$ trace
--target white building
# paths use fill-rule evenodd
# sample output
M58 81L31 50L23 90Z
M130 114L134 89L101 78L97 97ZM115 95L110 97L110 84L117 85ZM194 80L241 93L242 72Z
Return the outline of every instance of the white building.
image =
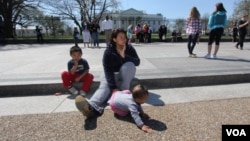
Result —
M137 25L138 21L141 21L142 24L145 23L149 24L153 29L154 32L159 30L160 25L166 24L165 23L164 18L162 14L148 14L142 11L139 11L132 8L130 8L130 9L122 11L119 11L115 13L111 13L112 19L114 22L114 27L117 28L122 28L127 29L127 27L131 24L133 24L133 26Z

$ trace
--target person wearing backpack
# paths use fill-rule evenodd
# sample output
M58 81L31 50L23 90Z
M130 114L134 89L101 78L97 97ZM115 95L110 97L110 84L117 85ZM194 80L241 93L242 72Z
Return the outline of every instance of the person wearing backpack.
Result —
M127 32L128 44L131 44L133 37L133 26L134 25L130 24L127 29Z
M138 44L140 43L140 40L141 36L140 38L141 34L141 29L140 24L137 24L135 27L134 32L136 35L135 43Z

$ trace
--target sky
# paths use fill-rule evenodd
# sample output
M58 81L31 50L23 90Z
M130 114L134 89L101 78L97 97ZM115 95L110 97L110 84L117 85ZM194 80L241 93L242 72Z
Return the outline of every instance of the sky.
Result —
M239 0L121 0L122 6L121 4L121 9L125 10L131 8L135 8L133 9L144 11L149 14L154 14L161 13L165 18L170 19L187 18L189 14L190 10L193 6L197 7L201 15L201 17L206 14L211 14L215 9L215 4L219 2L222 2L227 12L228 17L229 17L233 14L234 6L235 2Z

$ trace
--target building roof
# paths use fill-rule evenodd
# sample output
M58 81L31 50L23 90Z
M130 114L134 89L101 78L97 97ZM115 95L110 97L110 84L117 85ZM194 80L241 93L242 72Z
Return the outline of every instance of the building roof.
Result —
M135 8L130 8L130 9L119 11L121 12L116 11L118 12L112 14L114 18L115 17L139 17L149 19L160 19L158 18L162 19L163 17L163 15L159 13L157 14L147 14L146 12L134 9Z
M142 12L144 11L139 11L133 8L131 8L120 12L120 14L125 15L143 15L146 14Z

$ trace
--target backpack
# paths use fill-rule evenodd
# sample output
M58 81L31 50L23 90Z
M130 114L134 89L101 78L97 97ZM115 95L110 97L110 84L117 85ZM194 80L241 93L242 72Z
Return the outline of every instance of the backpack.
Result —
M148 26L144 25L143 27L143 31L144 33L148 33Z
M138 26L135 26L134 33L136 34L140 32L140 30Z

